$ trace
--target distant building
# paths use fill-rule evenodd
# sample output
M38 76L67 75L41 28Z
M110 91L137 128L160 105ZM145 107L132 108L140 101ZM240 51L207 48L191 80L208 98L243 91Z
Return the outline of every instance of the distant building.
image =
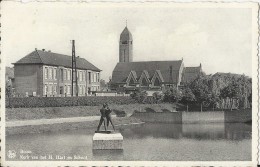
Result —
M177 87L181 86L185 83L190 82L196 78L202 71L201 63L198 67L184 67L184 63L183 60L167 61L149 61L133 62L133 38L131 33L126 26L120 36L119 49L119 61L115 67L112 74L112 79L110 85L111 90L115 90L129 93L136 90L138 88L140 88L148 91L161 90L167 87L172 87L173 85Z
M72 88L71 84L72 80L72 73L71 64L72 60L71 56L64 55L55 53L49 51L41 50L35 50L15 63L14 62L14 67L15 89L17 95L24 96L57 96L62 97L67 96L71 96ZM76 57L77 65L78 87L78 95L81 96L89 95L95 92L100 90L100 72L101 70L86 60L87 59ZM74 84L74 93L76 89Z

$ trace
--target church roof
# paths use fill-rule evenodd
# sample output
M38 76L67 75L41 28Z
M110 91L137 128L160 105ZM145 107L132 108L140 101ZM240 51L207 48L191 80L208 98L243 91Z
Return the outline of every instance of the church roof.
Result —
M201 67L199 66L197 67L185 67L184 69L186 73L199 73L201 71Z
M196 66L198 67L184 67L183 71L182 82L190 82L194 80L202 71L202 67L200 66Z
M125 28L122 32L120 36L120 41L132 41L132 35L130 31L129 31L127 27L125 27Z
M37 50L35 50L26 56L22 58L15 63L14 63L15 65L22 64L40 64L56 66L61 66L71 68L72 66L72 57L67 55L60 54L47 51ZM87 59L77 57L76 60L78 70L79 69L91 70L96 71L102 71L86 60Z
M131 62L125 63L127 62L119 62L115 67L112 74L112 82L117 83L122 83L126 82L126 80L130 72L131 71L135 71L137 76L137 79L139 79L142 73L146 70L151 79L154 75L157 70L159 70L164 80L164 82L176 82L179 71L181 68L182 64L182 60L178 60L180 61L153 61L135 62ZM172 69L172 73L171 74L170 69Z

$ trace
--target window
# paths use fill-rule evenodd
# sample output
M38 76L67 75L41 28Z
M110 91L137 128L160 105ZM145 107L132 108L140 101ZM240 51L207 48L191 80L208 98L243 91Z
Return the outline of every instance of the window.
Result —
M90 73L92 74L91 81L92 82L94 82L94 73Z
M71 86L69 84L67 87L67 94L71 94Z
M53 79L56 80L57 78L57 68L54 68L53 73Z
M83 72L79 71L79 81L82 81L82 73Z
M45 79L48 79L48 67L45 67Z
M141 84L141 86L147 86L148 84L145 78L143 78Z
M85 86L82 87L83 91L82 89L82 94L85 95Z
M89 79L88 77L89 83L90 85L91 83L91 72L88 72L88 75Z
M68 68L67 75L67 80L70 80L70 70Z
M130 86L134 86L134 82L135 83L133 79L134 78L131 78L129 84Z
M97 73L97 82L100 82L100 75L101 74Z
M46 83L44 86L44 95L47 95L48 89L48 85Z
M53 86L53 93L56 94L57 92L57 85L55 83Z
M64 80L67 80L67 69L64 69Z
M93 73L93 82L96 82L96 73Z
M62 82L64 78L63 77L63 69L60 69L60 78Z
M53 71L52 68L49 68L49 79L53 79L52 78Z
M154 82L154 86L160 86L160 82L158 78L156 78Z
M83 81L85 81L85 77L86 73L87 72L83 71L83 79L82 77Z
M51 96L52 94L52 85L49 85L48 90L48 92Z
M67 94L67 85L65 85L64 88L64 93Z

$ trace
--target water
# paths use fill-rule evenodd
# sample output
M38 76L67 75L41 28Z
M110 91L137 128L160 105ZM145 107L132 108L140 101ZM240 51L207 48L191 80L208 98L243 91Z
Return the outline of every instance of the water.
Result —
M251 160L251 142L252 126L247 124L238 123L228 124L169 124L150 124L146 123L138 126L126 126L118 127L124 138L124 151L106 150L92 151L92 138L94 133L94 129L84 129L36 134L16 135L7 136L6 141L6 150L12 150L16 152L16 157L11 159L6 156L7 160L23 160L27 154L29 159L24 160L32 160L33 157L37 160L61 160L127 160L132 161L136 160L149 161L156 161L158 160L165 161L233 161L237 160L242 161L247 161ZM21 153L23 149L24 152L29 151L29 153ZM51 155L52 159L48 159Z

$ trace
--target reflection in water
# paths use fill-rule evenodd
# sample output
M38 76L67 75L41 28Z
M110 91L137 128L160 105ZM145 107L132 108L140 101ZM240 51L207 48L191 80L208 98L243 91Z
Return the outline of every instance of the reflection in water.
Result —
M251 141L252 125L238 123L228 124L221 123L211 124L156 124L146 123L138 126L122 126L118 129L122 134L124 138L123 150L92 150L92 139L95 129L84 129L45 133L37 134L15 135L7 136L6 141L6 150L15 150L18 154L14 159L11 159L6 156L7 160L21 160L19 157L19 150L30 150L33 155L45 155L50 154L54 156L59 155L74 156L74 155L87 157L87 160L127 160L131 161L136 160L157 160L180 161L189 161L194 160L201 161L205 160L209 161L228 160L232 161L237 160L245 161L246 160L251 160Z
M236 140L251 139L251 132L252 126L247 124L235 123L229 123L223 124L225 123L211 124L157 124L147 123L135 128L129 128L121 129L121 133L125 135L122 136L126 137L145 138L149 136L155 138L173 138L171 139L188 138L202 140L214 140L223 139Z

